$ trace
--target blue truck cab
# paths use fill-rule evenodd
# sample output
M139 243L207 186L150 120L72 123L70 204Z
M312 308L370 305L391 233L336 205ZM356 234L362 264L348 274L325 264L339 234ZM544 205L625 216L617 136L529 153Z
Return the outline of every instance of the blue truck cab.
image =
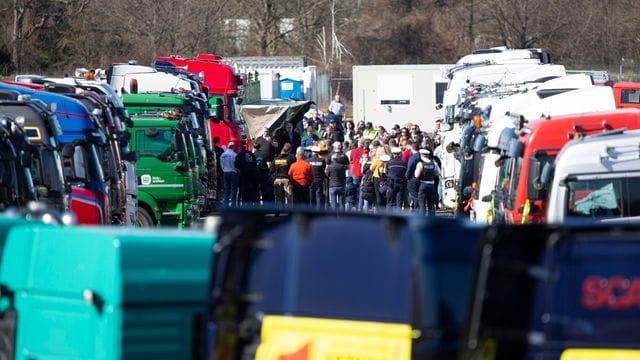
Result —
M0 90L0 116L4 121L4 138L11 141L4 144L13 147L17 161L16 165L22 169L11 177L20 180L20 173L25 169L29 169L29 174L25 174L32 182L37 200L48 208L61 212L67 211L69 206L68 199L69 192L64 177L62 163L56 136L61 135L61 127L56 117L43 102L29 98L14 91ZM9 169L4 175L15 171ZM4 182L8 189L9 183Z
M71 184L71 193L70 206L71 210L76 216L79 224L111 224L111 214L109 202L109 187L105 179L98 148L108 146L104 132L85 106L79 101L63 95L21 87L0 82L0 90L15 91L19 93L28 95L32 98L42 101L52 107L62 130L61 134L56 136L56 140L61 147L64 160L64 168L67 179Z
M283 217L270 216L269 210L228 210L222 214L212 274L211 303L207 325L208 358L218 359L241 358L272 359L374 359L453 358L457 355L471 281L474 255L481 231L454 221L411 216L347 214L339 215L299 209Z
M640 294L640 227L636 225L607 227L575 224L561 227L538 226L489 228L480 248L474 280L475 294L471 296L467 328L462 359L558 359L567 360L590 359L640 359Z

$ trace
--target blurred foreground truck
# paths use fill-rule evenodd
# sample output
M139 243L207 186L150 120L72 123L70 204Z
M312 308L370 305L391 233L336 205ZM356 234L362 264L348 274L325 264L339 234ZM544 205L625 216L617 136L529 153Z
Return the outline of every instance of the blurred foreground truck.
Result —
M201 338L212 246L214 242L213 234L184 231L162 231L104 228L62 228L16 219L0 218L0 359L201 359L203 346L198 344Z
M637 260L640 255L640 225L627 225L623 227L603 227L574 225L557 228L547 226L503 227L488 227L479 250L472 297L469 309L462 359L500 359L623 360L640 358L640 333L638 329L640 310L640 267Z
M469 290L473 258L480 232L479 228L471 228L456 222L420 217L345 215L338 218L328 213L295 212L288 217L273 217L264 212L237 211L224 213L220 227L210 293L212 297L208 323L210 347L208 359L368 359L455 358Z

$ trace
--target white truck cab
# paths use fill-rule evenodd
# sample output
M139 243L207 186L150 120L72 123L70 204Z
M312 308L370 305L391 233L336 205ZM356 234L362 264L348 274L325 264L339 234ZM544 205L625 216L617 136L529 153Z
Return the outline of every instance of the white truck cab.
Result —
M113 64L107 71L107 81L118 94L137 92L139 93L160 92L171 92L175 90L190 90L199 91L199 89L195 88L193 83L187 79L171 74L157 71L154 67L129 64Z
M554 171L546 220L550 223L560 223L569 218L595 219L601 221L618 221L639 220L640 214L640 157L640 130L627 130L621 129L570 141L560 152L555 162Z

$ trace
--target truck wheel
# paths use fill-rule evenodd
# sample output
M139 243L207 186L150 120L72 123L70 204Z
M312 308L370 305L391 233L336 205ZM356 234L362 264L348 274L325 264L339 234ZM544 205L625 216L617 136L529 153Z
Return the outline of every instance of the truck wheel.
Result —
M137 225L141 227L145 227L147 228L154 227L155 223L152 216L145 208L141 207L138 208L137 219Z

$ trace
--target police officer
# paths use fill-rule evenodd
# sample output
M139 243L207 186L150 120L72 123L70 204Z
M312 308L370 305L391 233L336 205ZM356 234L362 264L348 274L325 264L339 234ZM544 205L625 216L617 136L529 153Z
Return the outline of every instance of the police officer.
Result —
M297 159L290 153L292 148L291 143L285 143L281 152L274 160L272 169L275 178L273 185L276 205L292 204L293 200L293 196L291 184L288 176L289 168Z
M323 207L325 203L324 194L324 185L325 177L326 161L319 155L320 151L320 146L311 146L312 156L307 160L311 164L314 175L314 180L310 188L310 205L315 206L319 208Z
M421 212L427 211L427 215L435 215L435 196L436 192L435 185L435 179L440 176L440 168L435 162L430 159L430 151L426 149L419 149L420 156L420 160L416 167L414 175L420 182L418 194L419 210Z
M417 209L418 205L418 200L419 180L415 178L414 174L416 167L420 160L420 157L418 144L414 144L412 140L409 146L411 154L408 158L407 163L407 170L405 176L407 179L407 188L409 205L410 205L412 209Z
M405 161L403 161L401 157L402 151L399 147L394 147L391 149L392 157L387 164L387 168L388 190L386 196L387 204L387 208L395 207L400 209L405 198L407 187L407 181L405 175L407 169L407 165Z

